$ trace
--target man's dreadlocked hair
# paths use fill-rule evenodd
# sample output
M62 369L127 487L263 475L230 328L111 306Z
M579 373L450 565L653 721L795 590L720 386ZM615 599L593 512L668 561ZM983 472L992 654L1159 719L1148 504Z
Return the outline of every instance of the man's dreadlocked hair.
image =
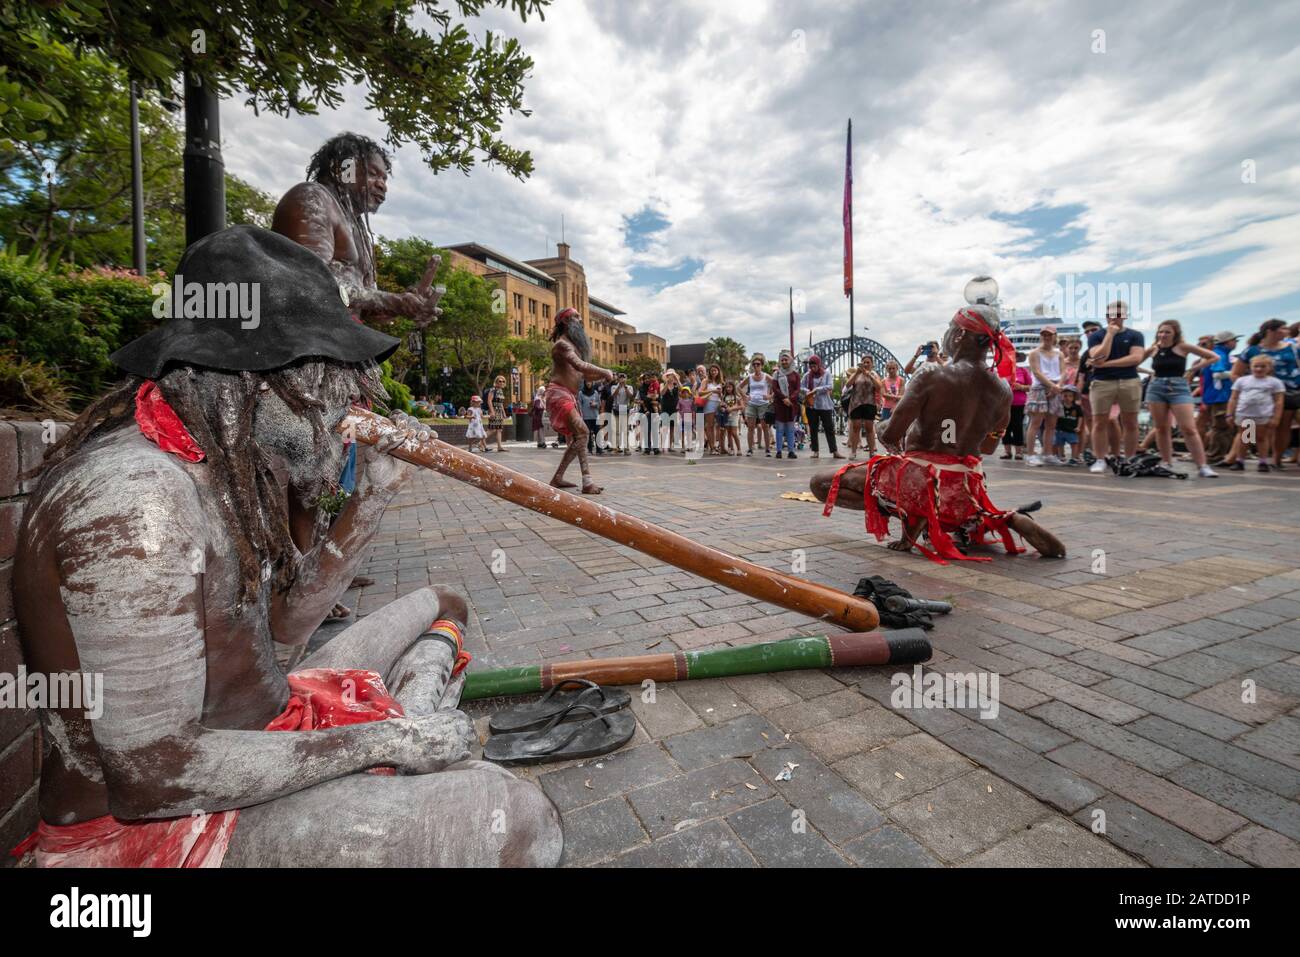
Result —
M374 242L368 219L368 211L362 199L358 205L358 194L345 180L345 171L349 163L353 164L354 183L365 184L367 161L371 155L378 155L383 161L386 171L391 173L391 156L379 143L365 136L349 132L335 135L325 142L310 159L306 172L308 181L325 183L346 213L352 218L361 231L365 239L359 252L362 258L362 274L372 282L374 278L374 265L371 251Z
M329 180L342 185L344 172L348 162L360 163L373 154L382 157L386 171L391 172L391 156L380 144L366 136L345 131L330 138L313 154L306 170L307 180L314 181Z
M234 543L239 563L241 601L253 600L260 590L264 565L269 567L275 591L287 589L295 577L295 546L290 536L284 495L263 452L253 440L253 427L259 384L263 379L295 414L311 421L317 451L323 454L329 436L323 418L325 403L302 388L299 363L267 373L227 373L191 367L174 368L155 381L158 388L203 451L220 510ZM42 471L69 457L87 443L134 419L136 394L146 379L132 375L86 409L45 457ZM359 369L360 391L371 399L384 397L377 379Z

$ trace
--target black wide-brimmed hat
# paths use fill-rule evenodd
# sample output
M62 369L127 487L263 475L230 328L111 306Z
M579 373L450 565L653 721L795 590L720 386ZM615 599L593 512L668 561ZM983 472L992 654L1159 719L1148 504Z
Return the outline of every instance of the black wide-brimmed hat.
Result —
M234 226L205 237L187 248L173 277L171 319L116 351L109 358L126 372L157 379L170 364L177 363L228 371L265 371L281 368L303 357L319 356L349 363L385 359L397 350L400 341L353 320L346 306L336 278L318 256L293 240L272 231L252 226Z

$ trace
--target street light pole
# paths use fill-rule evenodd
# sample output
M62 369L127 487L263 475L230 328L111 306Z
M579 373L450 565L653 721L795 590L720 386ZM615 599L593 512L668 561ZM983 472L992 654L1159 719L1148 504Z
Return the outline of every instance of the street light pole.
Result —
M132 217L133 239L133 262L137 275L144 276L146 272L146 262L143 203L142 154L139 123L138 85L133 79L129 85L130 119L130 131L132 158Z
M200 76L187 68L184 79L185 135L184 160L184 188L186 219L186 246L225 228L225 198L224 167L220 143L219 100L215 89Z

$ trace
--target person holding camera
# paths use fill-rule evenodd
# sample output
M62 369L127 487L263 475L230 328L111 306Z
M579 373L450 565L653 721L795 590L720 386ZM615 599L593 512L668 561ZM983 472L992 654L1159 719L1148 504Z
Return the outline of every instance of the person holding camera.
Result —
M916 370L918 359L924 358L922 365L933 362L942 364L943 362L938 342L933 340L919 346L913 356L904 369L904 375L911 377Z
M617 373L615 384L611 391L610 409L613 452L630 456L629 439L629 415L636 397L636 392L627 381L626 373Z

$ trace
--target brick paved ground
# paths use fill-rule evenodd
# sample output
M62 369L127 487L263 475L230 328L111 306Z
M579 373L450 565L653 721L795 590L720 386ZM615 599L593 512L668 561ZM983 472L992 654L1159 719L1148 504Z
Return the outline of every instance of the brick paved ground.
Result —
M800 672L659 686L654 704L636 701L637 735L625 750L601 760L522 771L540 783L564 814L568 865L1060 865L1075 866L1300 866L1300 546L1297 474L1225 476L1216 481L1135 480L988 462L991 495L1006 507L1043 499L1042 521L1068 543L1069 559L1010 558L941 567L866 540L860 514L841 510L826 520L817 505L779 499L781 492L803 490L816 463L809 460L645 458L594 459L607 504L770 566L789 569L794 549L805 550L808 578L850 590L862 574L882 573L922 596L952 600L958 607L932 634L936 670L996 672L1002 705L995 721L952 710L893 710L889 702L891 668ZM480 667L740 644L825 631L811 619L748 599L633 551L425 472L391 507L363 568L378 584L347 598L363 614L416 587L444 582L464 590L473 606L469 645ZM518 445L499 460L535 476L547 477L559 453ZM499 701L467 705L486 735L486 716ZM495 548L507 559L502 575L491 570ZM792 763L791 781L775 780Z

